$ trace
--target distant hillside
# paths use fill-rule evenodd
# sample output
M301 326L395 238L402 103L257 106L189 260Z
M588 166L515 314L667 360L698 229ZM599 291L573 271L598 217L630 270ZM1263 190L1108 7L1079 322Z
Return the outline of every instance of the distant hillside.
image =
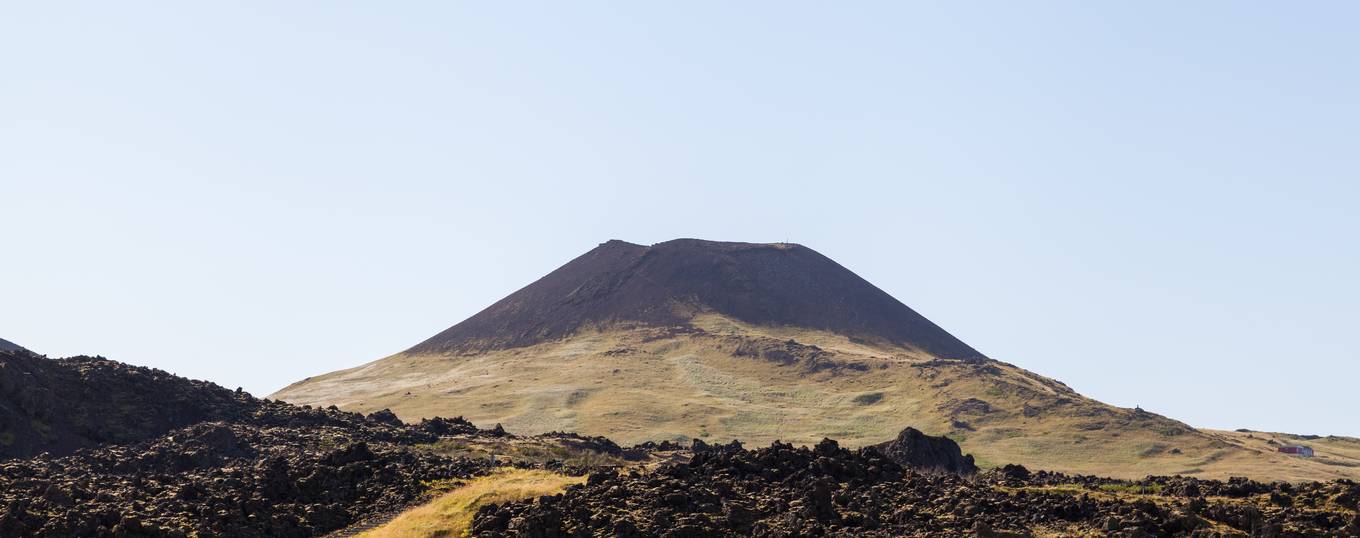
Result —
M815 443L826 436L856 447L886 442L907 426L954 439L984 467L1009 463L1060 471L1133 478L1154 474L1223 478L1233 475L1292 480L1360 478L1360 454L1347 439L1314 444L1319 457L1306 459L1281 454L1262 440L1197 429L1161 415L1111 406L1085 397L1060 382L982 355L905 305L824 256L799 245L730 243L682 239L644 247L615 240L605 243L471 317L402 353L358 367L305 379L272 395L290 402L366 412L389 408L405 419L461 414L478 423L503 423L509 430L531 434L559 430L606 436L623 443L676 440Z

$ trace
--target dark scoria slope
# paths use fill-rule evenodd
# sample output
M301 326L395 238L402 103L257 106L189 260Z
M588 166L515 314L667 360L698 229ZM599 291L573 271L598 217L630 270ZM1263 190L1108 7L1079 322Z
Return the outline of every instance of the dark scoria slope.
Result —
M26 351L23 347L6 340L0 338L0 352L13 351Z
M758 244L679 239L647 247L612 239L475 315L408 350L412 353L473 351L524 346L564 337L584 327L633 322L654 325L682 325L694 312L711 311L754 325L785 325L830 331L854 337L882 340L919 349L941 358L976 359L983 355L889 295L817 251L795 244Z
M180 378L162 370L133 366L96 357L50 359L24 351L0 351L0 459L31 456L43 452L62 456L80 448L106 443L126 443L139 441L163 434L173 429L208 420L228 420L241 417L253 410L255 405L248 394L231 391L210 383Z

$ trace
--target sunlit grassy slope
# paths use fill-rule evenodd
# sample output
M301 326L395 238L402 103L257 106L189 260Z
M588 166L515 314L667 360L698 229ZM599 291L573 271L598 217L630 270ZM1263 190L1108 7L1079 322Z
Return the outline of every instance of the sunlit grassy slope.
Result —
M510 469L475 479L425 504L404 512L388 523L360 534L360 538L416 538L457 537L468 536L472 519L478 508L486 504L513 501L558 493L569 485L584 482L584 477L571 477L541 470Z
M558 430L605 436L625 445L646 440L702 438L710 442L736 439L759 446L775 440L810 444L828 436L851 446L885 442L906 426L954 438L984 466L1016 462L1035 468L1130 478L1161 473L1220 478L1238 474L1259 479L1301 480L1360 477L1360 453L1350 439L1311 443L1320 457L1307 459L1285 455L1234 432L1203 431L1155 414L1109 406L1079 395L1061 383L998 361L969 362L937 359L919 351L804 329L753 327L708 314L695 319L693 331L638 328L591 331L548 344L469 355L396 355L366 365L304 380L273 395L298 404L330 405L367 412L389 407L406 421L437 415L463 415L484 426L499 422L512 432L527 434Z

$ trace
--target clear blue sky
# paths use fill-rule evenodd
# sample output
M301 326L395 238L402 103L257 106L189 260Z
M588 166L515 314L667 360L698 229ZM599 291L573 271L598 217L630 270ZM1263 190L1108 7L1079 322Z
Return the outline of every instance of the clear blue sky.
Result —
M66 3L29 2L0 9L0 336L49 355L96 354L265 394L303 377L373 360L417 343L611 237L645 244L679 237L803 243L841 262L990 356L1054 377L1111 404L1143 407L1199 426L1360 435L1360 313L1360 9L1353 3L1178 2L804 3L446 3Z

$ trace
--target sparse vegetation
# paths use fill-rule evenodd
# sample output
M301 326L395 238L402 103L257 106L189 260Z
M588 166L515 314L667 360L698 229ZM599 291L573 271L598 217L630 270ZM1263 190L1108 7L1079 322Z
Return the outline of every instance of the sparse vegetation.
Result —
M568 486L584 482L584 477L572 477L541 470L508 469L470 481L425 504L404 512L388 523L360 534L360 538L435 538L468 536L473 516L479 507L487 504L514 501L558 493Z
M1131 484L1103 484L1098 487L1101 491L1116 493L1123 493L1145 495L1151 495L1160 493L1163 489L1163 485L1157 483L1143 484L1129 483Z
M569 447L556 443L551 439L501 439L478 437L468 438L444 438L434 443L418 446L417 449L453 458L489 459L494 454L498 460L540 464L556 461L567 465L583 467L604 466L622 466L628 463L620 458L594 451Z

